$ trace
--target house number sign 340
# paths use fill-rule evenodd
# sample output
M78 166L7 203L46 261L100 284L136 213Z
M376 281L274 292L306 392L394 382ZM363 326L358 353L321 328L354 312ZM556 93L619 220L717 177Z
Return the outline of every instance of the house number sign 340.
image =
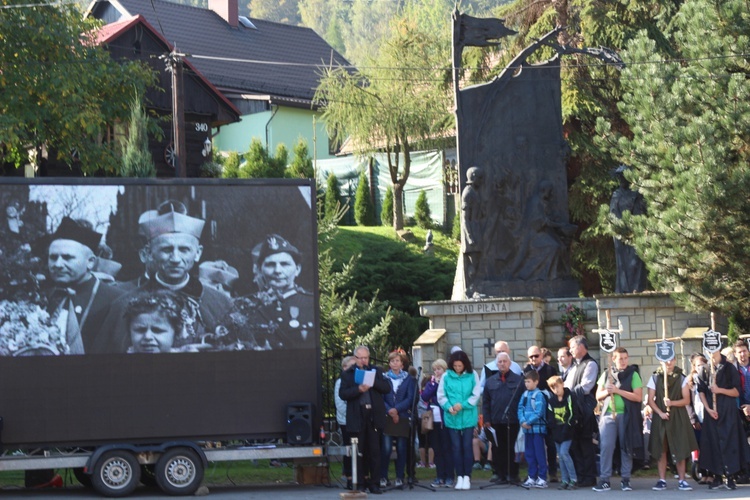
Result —
M209 128L208 124L206 123L195 123L195 131L198 132L208 132Z

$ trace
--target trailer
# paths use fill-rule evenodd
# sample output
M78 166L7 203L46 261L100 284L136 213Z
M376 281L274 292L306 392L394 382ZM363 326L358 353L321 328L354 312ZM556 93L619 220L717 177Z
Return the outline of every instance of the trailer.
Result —
M81 481L107 497L127 496L141 483L156 485L170 495L190 495L200 486L208 462L260 459L321 458L326 450L314 442L321 421L321 367L317 289L317 238L314 182L306 180L154 180L77 178L73 179L7 179L0 181L0 202L7 217L0 222L0 411L4 452L0 459L0 471L71 468ZM245 444L260 439L284 440L284 445L256 447ZM213 443L239 443L216 448Z
M201 485L205 469L210 462L226 462L252 460L321 459L328 455L324 446L257 446L237 445L218 448L208 447L203 443L175 441L152 445L110 444L90 449L55 449L31 450L31 454L19 453L0 457L0 471L21 471L52 469L71 469L79 482L85 486L91 487L104 496L119 497L130 495L140 483L150 486L156 486L169 495L192 495ZM335 448L331 453L347 453L344 449Z

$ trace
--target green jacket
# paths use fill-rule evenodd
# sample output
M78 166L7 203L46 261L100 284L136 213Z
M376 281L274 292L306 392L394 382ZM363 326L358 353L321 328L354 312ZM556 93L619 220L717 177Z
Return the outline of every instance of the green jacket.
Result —
M475 372L465 372L459 375L454 371L449 369L441 378L437 393L438 403L444 411L444 422L446 427L459 430L476 427L478 421L478 414L477 405L480 395L479 378ZM449 410L455 403L460 403L462 407L461 411L454 415L450 414Z

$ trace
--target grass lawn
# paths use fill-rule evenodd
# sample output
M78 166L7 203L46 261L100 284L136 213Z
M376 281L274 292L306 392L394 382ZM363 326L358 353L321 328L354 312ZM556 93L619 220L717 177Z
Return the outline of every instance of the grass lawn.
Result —
M368 252L374 252L379 246L406 245L410 252L423 256L423 251L427 230L417 227L406 228L414 234L415 239L413 243L405 243L401 241L393 228L384 226L341 226L332 246L332 255L338 262L347 262L351 256ZM460 246L459 242L445 235L438 230L433 230L434 257L440 261L455 266Z

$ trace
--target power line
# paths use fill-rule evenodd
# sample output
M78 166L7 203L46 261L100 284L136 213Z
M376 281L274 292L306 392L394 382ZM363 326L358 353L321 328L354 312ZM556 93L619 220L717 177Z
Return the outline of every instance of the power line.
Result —
M25 4L16 4L4 5L0 6L0 10L27 8L56 6L75 5L79 2L72 0L65 1L61 0L54 2L35 3Z

